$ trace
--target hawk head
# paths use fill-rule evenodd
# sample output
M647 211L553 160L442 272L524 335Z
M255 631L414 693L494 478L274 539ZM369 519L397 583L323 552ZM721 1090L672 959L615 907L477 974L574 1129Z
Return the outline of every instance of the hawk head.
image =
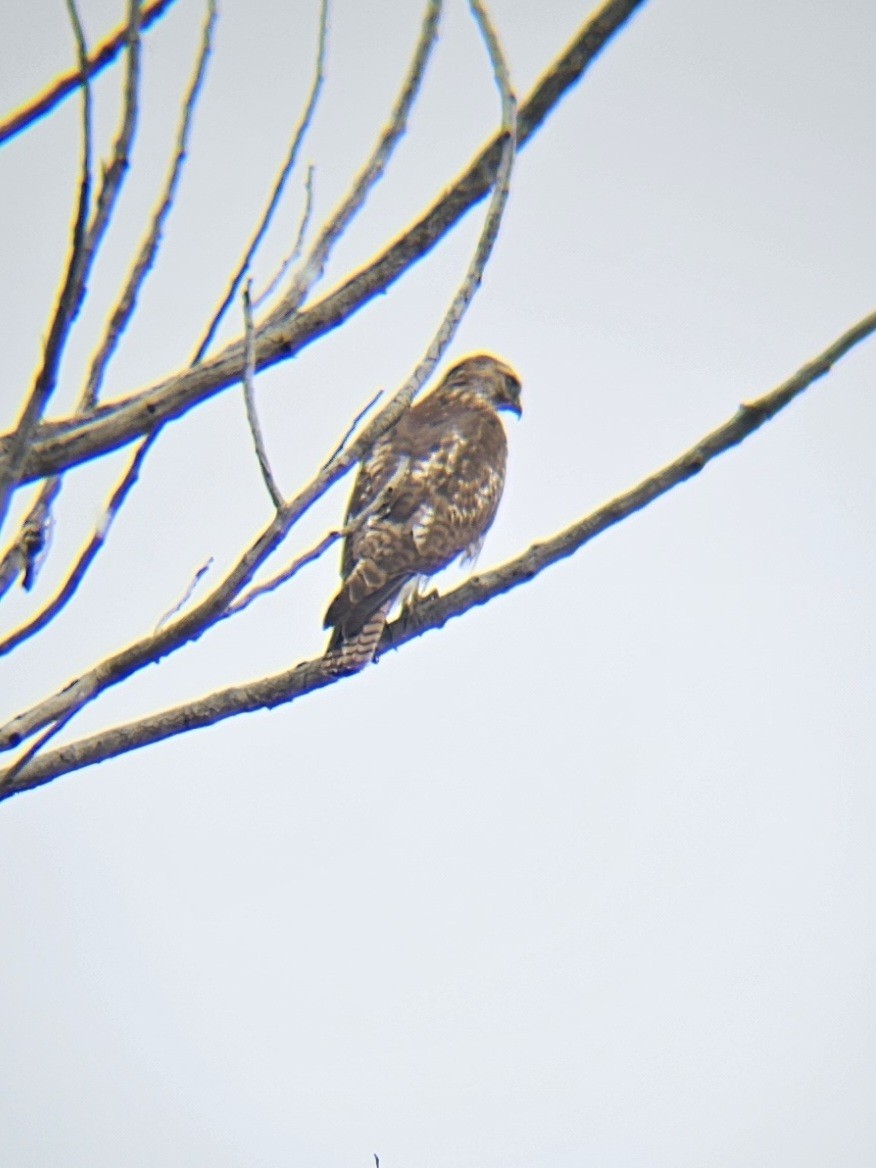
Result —
M520 379L510 366L490 354L478 354L463 359L450 369L439 389L462 399L478 399L498 411L507 410L520 417L522 413Z

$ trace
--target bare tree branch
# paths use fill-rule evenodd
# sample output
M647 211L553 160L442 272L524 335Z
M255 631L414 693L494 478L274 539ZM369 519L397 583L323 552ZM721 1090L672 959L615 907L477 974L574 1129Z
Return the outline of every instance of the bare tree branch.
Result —
M157 430L138 446L130 465L115 489L93 534L56 595L34 616L19 628L0 641L0 657L6 655L47 626L70 601L77 591L106 539L113 522L138 478L145 458L157 438ZM52 477L46 484L60 484L59 477Z
M383 394L383 390L378 390L368 402L359 410L343 436L340 442L323 465L325 467L332 463L337 456L344 450L358 428L363 419L371 410Z
M160 618L155 627L156 631L163 627L170 619L178 614L187 604L201 580L211 568L215 558L211 557L197 569L180 600L166 613Z
M290 287L271 315L272 321L281 320L293 316L322 275L332 249L364 204L370 192L382 176L391 157L407 127L407 120L420 89L428 61L436 40L442 0L428 0L417 45L406 77L386 127L369 159L354 180L348 193L322 230L305 261L290 283Z
M830 370L847 353L876 331L876 311L865 317L774 390L740 406L732 418L702 438L676 460L552 538L536 544L501 567L472 578L445 595L424 599L386 629L382 649L396 648L527 581L702 470L713 459L742 442ZM316 658L272 677L222 690L203 698L80 740L47 753L20 768L0 772L0 800L48 782L57 777L187 731L209 725L241 713L278 706L340 680L327 658ZM30 731L15 732L15 719L0 731L0 747L16 747ZM76 699L82 703L95 694L93 677L86 682ZM60 708L57 717L65 717L70 707Z
M35 739L21 755L6 771L4 775L4 780L9 783L14 783L16 777L28 766L47 743L61 732L65 727L95 695L90 695L82 700L80 704L72 707L60 718Z
M301 253L311 217L313 201L314 165L309 165L305 181L305 200L295 241L292 250L283 260L276 273L261 292L253 298L253 308L258 308L271 297L285 278L292 266L298 259Z
M195 106L203 84L216 18L216 0L208 0L200 50L187 94L183 102L175 154L169 169L163 194L154 211L151 224L130 272L122 294L111 317L104 340L94 359L87 383L77 406L77 414L93 408L106 367L135 309L137 296L156 258L163 226L172 205L186 153ZM20 571L24 571L23 587L31 587L34 559L23 559L21 552L25 546L39 549L44 541L46 528L50 520L50 507L61 488L61 478L54 476L44 482L38 500L0 564L0 597ZM32 635L57 613L73 595L103 542L105 531L99 539L93 539L75 566L59 595L28 627L26 635ZM83 94L86 103L84 156L90 158L90 88L86 64L88 56L76 8L72 5L71 13L79 51L80 67L86 77ZM139 448L132 463L128 488L136 481L147 449ZM0 655L15 646L9 642L0 642ZM122 500L109 506L113 517Z
M327 41L329 0L321 0L318 39L314 77L305 109L293 134L286 158L281 167L261 218L215 313L191 360L191 365L197 365L205 355L226 312L233 300L269 227L293 169L302 143L313 119L323 82ZM308 177L308 207L310 203L310 186ZM301 229L299 240L304 235Z
M110 223L129 167L131 149L139 115L139 96L141 51L140 30L140 0L128 0L128 47L122 116L109 163L104 167L102 183L97 196L95 208L88 229L85 247L84 268L77 292L77 300L70 324L78 313L85 291L85 280Z
M200 700L90 736L47 753L10 776L11 767L0 772L0 802L14 795L44 784L59 776L120 755L185 731L210 725L237 714L284 704L301 695L334 683L340 679L323 658L301 664L289 672L249 684L229 688Z
M216 0L207 0L201 43L187 93L182 104L174 156L169 167L162 195L153 213L151 222L129 273L123 290L111 315L102 344L92 363L81 407L83 411L91 410L95 405L106 370L119 342L133 315L140 291L155 262L160 245L164 226L173 203L185 160L195 111L205 78L217 16Z
M80 194L70 259L45 346L43 361L17 427L9 456L0 462L0 528L5 520L11 494L20 478L20 468L26 457L36 427L56 386L60 364L71 329L84 300L88 276L113 213L128 166L129 153L137 122L140 67L139 0L129 0L128 47L124 103L121 122L109 165L105 168L93 215L86 226L90 188L89 141L85 145ZM74 0L66 0L76 32L80 56L84 60L84 42ZM90 106L90 87L87 82L83 90L86 109ZM86 125L90 127L90 111L84 118Z
M124 47L128 38L128 27L127 22L110 37L76 69L61 77L39 96L0 122L0 145L16 136L49 113L67 97L110 65ZM141 30L146 32L177 0L154 0L151 4L145 5L142 11Z
M55 386L62 348L80 300L87 260L86 255L92 180L91 161L93 133L93 114L90 82L86 76L82 91L82 131L80 177L76 212L74 218L70 246L70 257L44 351L44 360L18 422L7 457L0 461L0 531L4 524L9 503L36 428ZM65 0L75 41L80 69L84 75L88 52L83 27L75 0Z
M243 384L247 418L256 454L263 480L274 505L278 512L283 506L284 501L273 474L268 457L255 402L254 373L254 329L252 315L251 292L251 281L248 280L244 287L242 299L245 328L245 354Z
M338 541L347 535L349 528L329 531L318 543L296 558L279 573L262 583L255 585L236 600L217 619L217 623L238 614L260 597L276 590L295 576L306 566L316 561Z
M257 330L255 362L258 372L289 357L338 326L371 299L384 292L413 263L427 253L492 186L502 157L502 142L497 137L417 223L402 233L380 256L330 294L290 320L271 314ZM41 425L22 473L25 481L61 470L123 445L161 421L180 416L196 404L240 380L243 358L242 337L196 368L170 378L119 403L98 408L88 420L72 419ZM644 0L608 0L582 27L568 48L544 76L522 108L518 120L518 140L521 145L532 136L557 103ZM8 456L9 436L0 438L0 458Z
M17 535L5 552L0 563L0 599L21 574L23 589L29 590L35 583L48 539L51 522L51 507L60 489L61 479L54 475L42 484L37 498L24 520Z

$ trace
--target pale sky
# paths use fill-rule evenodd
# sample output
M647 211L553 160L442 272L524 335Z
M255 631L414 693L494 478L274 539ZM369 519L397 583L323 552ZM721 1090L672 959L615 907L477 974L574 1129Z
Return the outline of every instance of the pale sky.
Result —
M369 1167L376 1151L382 1168L866 1168L876 1162L876 457L876 342L868 342L739 449L537 579L336 685L279 710L228 721L77 773L0 805L0 1163L18 1168ZM518 368L524 384L524 419L511 423L508 489L478 566L493 567L629 487L790 374L876 305L875 7L864 0L652 0L611 44L518 159L506 221L480 291L446 359L486 348ZM261 208L310 84L318 5L302 0L223 0L217 44L183 188L137 319L108 374L107 398L142 388L185 365ZM0 665L0 715L11 716L156 625L211 556L213 582L271 516L235 388L168 428L85 587L49 632ZM288 495L308 481L373 392L397 387L417 364L462 276L483 218L482 206L384 298L256 383L270 457ZM78 163L78 104L72 101L0 152L0 312L5 323L0 429L13 424L39 352L63 258ZM449 0L425 91L391 169L333 258L324 289L364 262L448 185L495 128L499 110L484 52L463 0ZM65 740L287 667L319 652L339 561L333 552L282 590L81 712ZM385 122L417 33L422 6L406 0L333 3L325 93L302 159L315 165L315 224L334 207ZM162 175L203 13L195 0L185 0L145 37L143 114L129 182L69 351L52 416L69 410ZM63 0L8 4L0 46L0 114L23 102L74 60ZM36 590L9 594L3 630L51 597L128 460L124 451L79 468L59 504L53 550ZM589 4L492 0L490 7L522 96L573 35ZM297 527L271 567L280 567L341 519L349 478ZM300 171L253 275L271 273L295 232L304 194ZM103 155L117 120L118 66L94 86ZM121 2L80 0L92 43L121 21Z

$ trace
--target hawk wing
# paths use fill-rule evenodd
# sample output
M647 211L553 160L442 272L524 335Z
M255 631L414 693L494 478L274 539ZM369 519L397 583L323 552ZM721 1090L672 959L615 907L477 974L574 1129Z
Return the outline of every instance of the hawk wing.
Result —
M342 565L343 585L326 612L325 625L334 627L329 650L364 635L368 641L379 637L388 611L405 584L419 576L435 574L462 553L476 550L494 519L504 483L507 446L504 429L495 411L487 408L428 398L404 414L397 425L377 442L361 466L348 508L348 524L357 525L345 541Z

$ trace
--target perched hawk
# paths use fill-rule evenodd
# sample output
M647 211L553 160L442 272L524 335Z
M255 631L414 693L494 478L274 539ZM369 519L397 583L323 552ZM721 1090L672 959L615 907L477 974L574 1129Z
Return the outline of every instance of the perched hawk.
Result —
M404 414L393 428L379 438L360 466L345 519L352 529L345 540L342 562L342 586L326 612L325 627L333 627L328 649L343 672L361 669L373 659L390 609L405 587L444 568L462 553L473 559L494 519L504 484L508 441L498 411L509 410L519 417L521 384L513 370L492 355L469 356L453 367L434 390Z

